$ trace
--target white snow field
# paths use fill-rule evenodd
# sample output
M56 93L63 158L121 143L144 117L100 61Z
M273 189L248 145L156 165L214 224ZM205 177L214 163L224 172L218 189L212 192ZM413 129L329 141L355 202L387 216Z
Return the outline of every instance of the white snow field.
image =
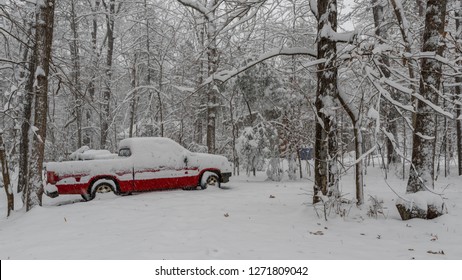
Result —
M390 188L387 183L399 194L405 193L405 182L390 172L386 183L381 169L368 167L368 174L365 178L365 204L359 208L352 203L341 206L342 215L331 215L325 220L322 208L315 209L310 203L312 199L312 183L310 179L276 182L266 180L266 175L262 172L255 177L243 175L234 178L222 189L214 188L192 191L175 190L144 193L129 196L99 195L91 202L83 202L79 196L63 196L53 199L44 196L43 206L26 213L22 209L14 212L11 217L6 218L6 202L4 190L0 190L0 259L79 259L88 260L103 259L170 260L187 259L203 260L210 259L258 260L262 259L303 260L343 260L407 260L411 259L462 260L462 178L456 175L446 178L440 175L434 191L444 193L448 213L433 220L401 220L394 204L398 197ZM345 198L352 198L354 194L354 183L351 175L342 178L341 187ZM371 196L383 201L383 213L374 218L368 215L371 204Z

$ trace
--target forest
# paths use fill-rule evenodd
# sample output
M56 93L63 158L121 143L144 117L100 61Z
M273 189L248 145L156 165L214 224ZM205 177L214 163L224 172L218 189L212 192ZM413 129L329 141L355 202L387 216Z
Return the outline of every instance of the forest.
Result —
M462 0L141 0L0 0L0 159L9 212L14 210L14 194L20 193L27 211L41 204L43 192L43 170L45 162L68 160L71 153L84 146L115 151L120 140L129 137L169 137L192 151L224 155L234 164L234 173L245 172L251 176L264 168L269 179L278 181L287 173L292 181L301 173L302 151L313 151L313 191L309 203L322 203L328 206L342 202L338 183L346 169L355 169L355 204L364 204L363 183L366 165L378 158L385 173L398 172L407 183L406 191L409 195L424 194L428 203L422 207L403 199L396 204L403 219L416 218L432 219L445 213L442 197L432 191L439 176L450 176L450 166L458 166L458 175L462 176ZM345 155L354 155L353 163L344 163Z

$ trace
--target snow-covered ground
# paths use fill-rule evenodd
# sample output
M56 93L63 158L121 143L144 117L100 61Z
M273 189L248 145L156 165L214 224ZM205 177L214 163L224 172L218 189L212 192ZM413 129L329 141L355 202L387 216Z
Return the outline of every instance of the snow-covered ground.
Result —
M0 259L216 259L350 259L354 260L373 259L384 260L430 259L435 260L462 259L462 178L454 175L448 178L440 176L435 192L444 192L448 213L434 220L418 220L402 221L394 205L397 197L388 185L399 193L404 193L405 183L391 172L386 184L381 169L370 167L365 178L365 190L366 204L359 208L352 204L341 205L342 215L331 215L325 220L322 208L316 209L310 203L312 199L312 181L308 179L277 182L267 181L265 173L258 173L257 177L243 175L231 178L231 182L225 185L223 189L211 188L205 190L189 191L178 190L145 193L121 197L111 195L99 196L93 201L83 203L80 196L63 196L53 199L44 196L44 207L36 207L29 214L20 209L7 219L5 206L6 202L4 190L0 190ZM374 218L368 215L371 204L370 196L383 201L383 213ZM346 198L352 198L354 194L353 180L350 174L342 179L341 186Z

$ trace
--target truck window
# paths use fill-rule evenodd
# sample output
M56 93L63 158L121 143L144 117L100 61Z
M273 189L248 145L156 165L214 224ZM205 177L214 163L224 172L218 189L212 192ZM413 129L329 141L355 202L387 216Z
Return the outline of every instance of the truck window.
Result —
M118 156L123 157L127 157L131 156L131 152L129 148L121 148L118 153Z

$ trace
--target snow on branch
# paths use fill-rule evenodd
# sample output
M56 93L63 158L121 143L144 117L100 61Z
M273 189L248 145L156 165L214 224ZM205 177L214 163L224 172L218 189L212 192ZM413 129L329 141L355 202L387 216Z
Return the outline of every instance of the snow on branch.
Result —
M410 46L412 45L412 39L409 33L410 24L405 15L401 0L391 0L392 5L396 16L400 25L400 29L403 37L407 44Z
M264 1L260 2L257 2L256 6L250 14L246 15L250 9L252 7L250 6L249 6L239 9L235 12L231 14L228 20L228 22L223 25L225 27L220 31L222 32L226 32L232 29L241 24L250 20L255 17L255 16L259 10L259 8L266 2ZM228 24L236 18L240 19L236 22L228 26Z
M451 119L455 119L454 115L450 113L445 111L444 109L428 100L424 97L418 93L413 93L412 95L418 99L420 101L424 103L430 107L435 111L438 113Z
M193 0L176 0L179 2L184 6L192 8L200 13L206 17L207 17L208 20L212 20L209 17L209 15L211 11L197 1Z
M312 12L315 17L318 18L319 16L318 10L317 7L317 0L309 0L309 5Z
M405 105L393 99L388 91L384 88L382 86L378 81L379 79L373 74L373 70L369 67L367 67L366 70L366 75L370 81L371 81L374 86L385 99L392 104L398 107L408 111L411 112L415 112L412 106L408 105Z
M277 48L269 51L259 56L257 59L250 62L239 68L232 70L224 70L217 73L207 78L204 84L210 83L214 80L221 81L219 82L224 82L249 69L257 64L274 57L282 55L290 56L297 55L305 55L313 57L317 57L317 50L310 48L297 47L292 48Z
M356 31L340 33L336 32L338 31L333 30L330 24L325 24L320 32L320 36L326 38L327 38L333 41L341 43L353 43L357 35Z
M436 112L451 119L455 119L454 115L444 110L444 109L428 100L420 94L391 80L387 78L383 77L379 79L377 77L370 68L366 68L366 73L369 79L373 84L375 88L379 91L384 98L392 104L405 110L412 112L414 112L413 106L407 106L393 99L387 90L382 87L377 81L378 80L395 89L404 93L409 94L413 96L420 101L424 103L430 107Z

